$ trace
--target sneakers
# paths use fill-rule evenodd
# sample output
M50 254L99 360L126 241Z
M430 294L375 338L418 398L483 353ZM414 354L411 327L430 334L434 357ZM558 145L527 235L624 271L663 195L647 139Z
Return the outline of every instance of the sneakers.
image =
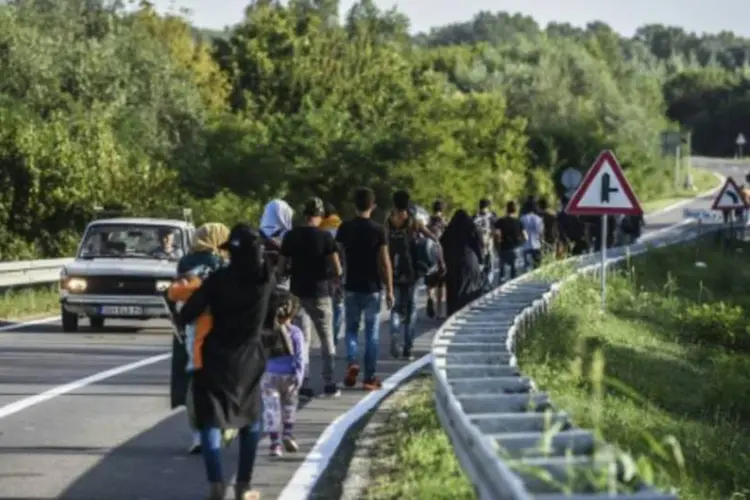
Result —
M345 387L350 388L354 387L356 385L358 376L360 371L360 368L358 364L353 362L348 365L345 377L344 378L343 383Z
M299 451L299 447L297 443L293 437L289 435L283 437L282 441L283 447L286 452L293 453Z
M332 382L327 384L326 384L324 389L324 393L326 397L339 397L341 394L340 387L339 389L338 384Z
M261 497L259 492L255 490L251 490L249 484L245 483L237 483L235 486L235 493L234 500L260 500Z
M277 442L275 442L270 445L269 453L271 457L279 457L283 456L283 453L281 444Z
M369 391L373 391L378 390L382 388L382 383L377 377L373 377L364 381L362 385L363 389Z

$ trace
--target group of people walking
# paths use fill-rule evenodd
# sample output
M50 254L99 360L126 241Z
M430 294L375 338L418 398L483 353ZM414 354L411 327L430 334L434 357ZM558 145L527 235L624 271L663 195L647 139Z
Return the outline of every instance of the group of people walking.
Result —
M450 316L497 284L493 276L495 268L500 279L515 277L519 249L528 268L538 266L545 250L558 253L565 244L575 252L587 248L587 231L578 232L580 219L550 213L545 200L525 200L518 218L515 202L509 202L502 218L492 212L490 200L482 199L474 216L460 208L447 221L442 201L434 202L432 215L426 220L419 218L407 191L394 192L390 211L382 224L373 219L376 203L374 191L362 187L353 194L354 217L344 221L318 197L310 198L302 208L303 223L293 226L295 212L287 202L277 199L267 204L257 229L243 222L230 229L220 223L204 223L194 233L192 250L178 261L178 277L166 293L176 326L172 363L172 407L186 406L193 437L189 452L203 454L212 499L224 498L226 486L220 450L238 437L240 454L235 491L237 500L259 499L259 493L250 487L254 462L262 436L269 436L269 454L276 457L299 450L293 434L299 398L315 398L310 372L310 349L313 330L320 342L322 394L330 398L341 395L341 386L375 391L383 386L377 375L383 302L390 313L390 355L395 358L412 360L416 333L418 284L423 280L428 289L428 315L435 318ZM342 328L347 366L342 381L336 378L336 352Z

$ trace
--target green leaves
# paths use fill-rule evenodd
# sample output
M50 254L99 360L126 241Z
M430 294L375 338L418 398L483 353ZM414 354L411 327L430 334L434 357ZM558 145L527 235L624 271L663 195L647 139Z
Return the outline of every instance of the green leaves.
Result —
M408 19L394 10L382 11L370 0L359 1L339 22L337 1L252 2L241 24L218 35L201 32L177 15L161 16L145 1L135 13L103 0L16 0L0 7L0 121L0 176L5 188L0 194L0 223L12 236L0 238L0 260L38 245L45 255L63 254L90 217L93 204L126 199L144 212L168 211L184 202L196 206L198 219L250 216L271 197L286 197L294 206L313 193L347 211L349 192L359 185L372 186L384 206L393 190L407 187L418 202L427 205L439 196L453 208L472 208L483 195L499 203L529 194L554 195L553 175L566 166L586 167L602 148L614 148L620 160L631 165L629 176L641 198L661 196L672 186L659 155L658 133L667 126L662 85L669 70L689 63L674 56L695 39L671 28L648 27L633 40L624 40L603 23L593 23L585 29L553 24L543 31L533 19L518 15L480 13L472 23L452 25L415 38L408 35ZM748 114L747 75L720 69L687 70L668 80L665 92L671 117L704 131L694 142L700 149L743 124ZM715 127L717 112L724 122Z

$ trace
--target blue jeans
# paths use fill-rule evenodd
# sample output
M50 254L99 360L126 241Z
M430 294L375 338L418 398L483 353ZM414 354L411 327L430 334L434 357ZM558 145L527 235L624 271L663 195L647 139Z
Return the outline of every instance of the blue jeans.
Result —
M344 301L346 329L346 337L347 357L349 363L358 363L358 338L360 323L364 315L365 350L364 355L364 380L374 378L377 366L379 339L379 315L381 307L381 293L363 293L346 291Z
M341 331L344 314L344 302L343 298L339 299L333 297L333 337L334 345L337 346L338 345L338 341Z
M394 286L394 307L391 312L390 321L391 347L393 356L397 355L399 329L403 322L403 355L410 355L413 344L417 315L416 300L417 284L411 284L403 285L399 284Z
M239 458L236 482L240 484L249 484L251 480L258 446L262 433L262 426L260 421L239 429ZM223 473L221 457L222 441L222 430L217 427L200 429L201 450L209 483L223 483L225 479Z

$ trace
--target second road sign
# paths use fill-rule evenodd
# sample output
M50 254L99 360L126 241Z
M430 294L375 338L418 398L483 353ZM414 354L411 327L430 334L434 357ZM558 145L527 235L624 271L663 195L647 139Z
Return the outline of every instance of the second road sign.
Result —
M728 177L716 197L712 206L712 210L727 210L744 208L747 207L743 194L738 186L732 178Z

